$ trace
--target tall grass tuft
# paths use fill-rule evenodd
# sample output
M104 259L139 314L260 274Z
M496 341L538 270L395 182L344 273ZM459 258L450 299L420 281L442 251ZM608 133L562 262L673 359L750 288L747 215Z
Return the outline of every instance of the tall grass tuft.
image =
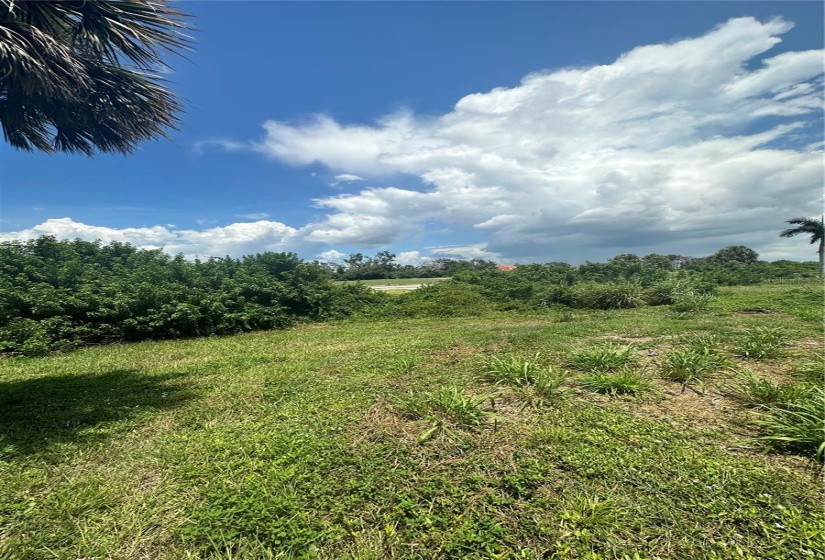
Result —
M733 383L724 388L727 394L740 401L746 406L766 408L792 406L795 402L804 400L811 392L813 388L807 385L798 383L775 383L768 379L758 377L751 371L745 369Z
M535 383L541 370L538 360L538 354L530 358L523 358L510 354L503 356L484 356L481 360L481 370L480 379L494 383L520 386Z
M653 384L650 378L644 374L629 367L623 367L613 371L595 371L582 377L579 382L582 387L591 391L612 396L625 395L637 396L653 390Z
M737 353L741 358L756 360L771 359L780 356L783 345L787 342L787 334L782 328L758 327L753 330L747 332L739 342L736 348Z
M715 372L728 365L727 360L717 355L711 351L696 347L687 347L674 350L667 354L662 365L664 378L673 381L680 382L682 386L682 392L690 385L698 385L703 388L705 383Z
M769 407L766 413L757 422L768 434L759 438L769 443L770 448L780 448L812 455L816 460L821 462L825 460L825 387L816 387L805 397L794 402Z
M611 340L598 346L580 350L569 355L566 361L567 366L579 370L596 372L613 371L633 364L639 359L632 344L622 347Z

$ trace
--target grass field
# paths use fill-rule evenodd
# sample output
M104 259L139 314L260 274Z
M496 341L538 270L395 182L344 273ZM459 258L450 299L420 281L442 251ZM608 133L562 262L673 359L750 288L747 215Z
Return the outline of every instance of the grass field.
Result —
M0 557L13 559L322 558L788 559L825 558L822 470L807 451L765 450L763 408L740 381L743 367L772 388L821 382L823 296L820 287L775 285L724 289L706 312L679 315L665 308L494 315L461 319L308 325L289 330L216 338L97 347L44 358L0 359ZM684 357L704 354L700 367Z

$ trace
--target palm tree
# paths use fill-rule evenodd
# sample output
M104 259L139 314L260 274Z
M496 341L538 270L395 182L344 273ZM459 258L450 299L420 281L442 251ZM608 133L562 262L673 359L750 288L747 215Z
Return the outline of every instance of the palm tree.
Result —
M792 237L800 234L811 235L810 244L819 243L818 251L820 268L820 274L825 274L825 215L819 220L808 218L800 217L787 220L787 223L797 226L785 230L780 233L780 237Z
M188 28L185 14L167 5L167 0L123 0L43 1L0 0L0 121L6 141L14 147L27 150L78 152L90 155L96 151L130 153L140 141L168 136L167 130L177 128L180 99L163 85L165 80L159 75L166 67L161 57L168 53L180 53L189 48L190 39L182 33Z

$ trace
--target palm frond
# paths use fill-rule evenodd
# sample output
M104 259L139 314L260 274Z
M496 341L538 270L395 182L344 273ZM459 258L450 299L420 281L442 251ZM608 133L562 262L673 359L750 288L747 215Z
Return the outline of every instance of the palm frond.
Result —
M47 1L29 2L0 0L0 121L6 141L14 147L30 150L79 152L92 155L95 151L129 153L143 140L165 137L179 122L176 114L183 110L181 102L157 72L165 67L164 55L189 50L191 40L183 32L189 29L183 13L168 6L167 0L79 1Z

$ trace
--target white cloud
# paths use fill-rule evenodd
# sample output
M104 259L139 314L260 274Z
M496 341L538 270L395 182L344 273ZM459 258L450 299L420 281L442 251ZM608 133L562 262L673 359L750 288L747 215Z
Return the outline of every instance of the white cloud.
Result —
M460 259L465 259L469 260L473 259L490 260L498 262L502 261L502 256L496 252L487 251L487 243L480 243L478 244L463 246L452 246L432 247L428 248L430 252L437 257Z
M339 182L346 182L363 181L363 178L355 174L343 173L344 174L339 174L334 177L335 180Z
M781 228L782 217L816 212L822 203L823 174L820 127L805 128L822 110L822 50L782 53L762 58L793 25L779 19L764 22L741 17L729 21L700 37L635 48L609 64L526 75L520 85L467 95L456 103L453 111L435 118L421 118L404 111L387 116L373 126L341 124L325 114L303 123L266 122L264 138L253 145L257 151L292 165L319 163L336 173L390 180L395 173L420 177L420 189L372 188L315 201L330 212L325 220L305 227L310 241L383 246L420 231L431 221L468 229L484 240L491 255L580 258L609 247L640 248L698 240L710 251L729 238L740 239ZM791 148L801 139L814 149Z
M270 214L266 213L251 213L247 214L238 214L235 216L254 220L264 220L270 217Z
M344 257L346 253L343 253L334 249L329 250L325 251L316 255L325 261L329 262L338 261Z
M297 239L298 230L278 222L264 221L231 224L227 226L198 230L171 230L164 226L121 229L89 225L66 218L48 220L32 228L20 231L0 234L0 242L18 239L32 239L42 235L52 235L60 239L73 239L78 238L91 241L98 240L107 243L115 241L134 245L143 248L159 248L171 254L183 253L190 257L224 256L228 255L237 257L262 251L289 251L298 246Z
M403 253L410 262L431 257L480 258L501 262L603 259L618 252L708 254L725 245L746 244L772 258L814 258L806 242L777 239L787 217L820 214L823 201L823 50L771 53L793 25L779 19L764 22L739 17L699 37L635 48L608 64L555 70L527 75L518 86L466 95L447 114L425 117L402 111L380 118L374 126L339 123L329 115L318 115L304 122L266 121L262 138L255 142L212 141L229 150L252 150L291 165L321 164L338 182L368 181L385 185L313 201L326 215L297 229L268 219L268 214L247 214L242 217L257 221L199 230L176 230L163 226L117 229L86 225L67 218L48 220L28 230L0 235L0 239L52 234L61 237L122 241L193 255L237 255L264 250L288 250L319 254L333 246L391 249L393 243L414 237L432 242L439 227L451 229L451 245L430 248L427 256L413 250ZM395 186L409 183L417 178L418 188Z

